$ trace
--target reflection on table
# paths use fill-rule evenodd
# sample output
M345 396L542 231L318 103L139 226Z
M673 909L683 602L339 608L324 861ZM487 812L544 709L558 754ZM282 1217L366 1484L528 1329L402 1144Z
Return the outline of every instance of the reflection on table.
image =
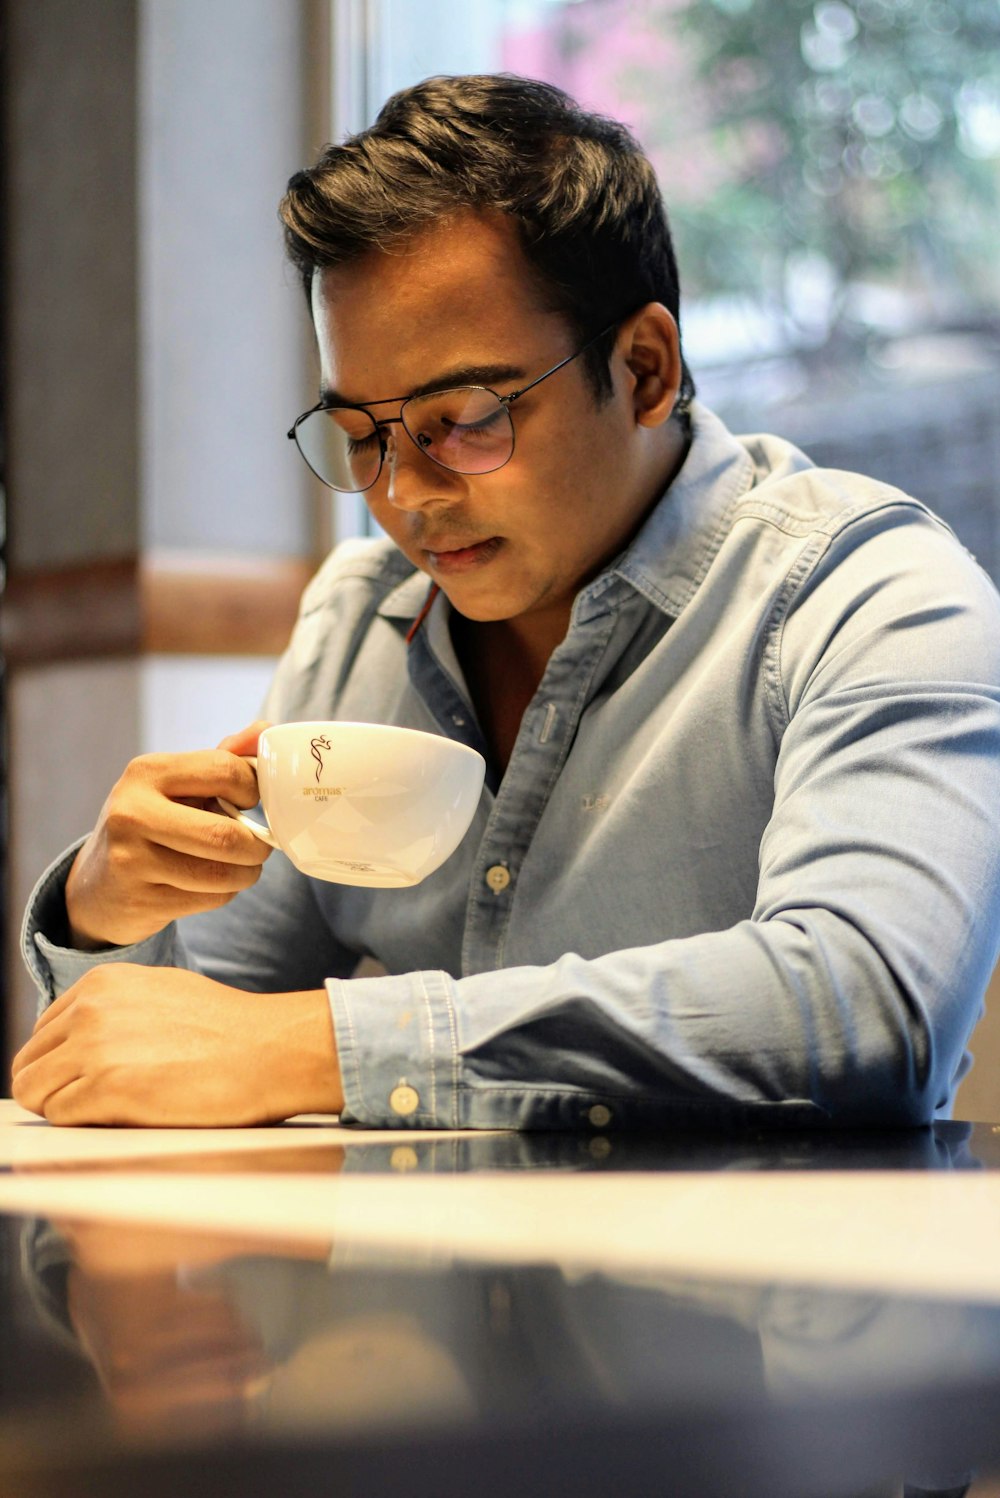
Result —
M0 1178L0 1190L69 1191L74 1211L0 1218L0 1267L6 1302L0 1345L0 1493L29 1498L193 1492L247 1498L274 1493L457 1494L656 1493L797 1498L930 1493L986 1495L1000 1467L1000 1292L979 1299L953 1284L944 1295L818 1281L802 1261L800 1277L680 1272L667 1266L670 1246L617 1263L586 1255L465 1252L460 1222L440 1219L433 1253L403 1231L368 1242L351 1219L352 1190L375 1190L400 1203L490 1200L485 1192L536 1187L553 1202L585 1203L596 1235L613 1202L709 1200L720 1235L732 1227L718 1206L762 1189L807 1207L847 1187L862 1201L903 1201L907 1188L970 1191L1000 1186L998 1137L991 1127L951 1124L886 1136L619 1138L538 1137L500 1134L358 1145L329 1130L323 1142L226 1149L224 1136L196 1156L28 1168ZM231 1201L260 1200L264 1230L128 1222L80 1205L111 1192L124 1207L140 1190L169 1194L192 1186ZM280 1205L284 1186L335 1199L341 1232L302 1231ZM947 1224L928 1222L928 1243L946 1236Z

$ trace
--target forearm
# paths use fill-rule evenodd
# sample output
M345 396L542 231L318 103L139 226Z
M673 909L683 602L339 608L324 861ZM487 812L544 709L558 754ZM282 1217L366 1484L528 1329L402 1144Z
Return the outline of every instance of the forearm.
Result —
M45 1011L13 1065L14 1099L54 1123L173 1127L232 1127L274 1122L304 1111L337 1112L342 1103L337 1056L326 992L322 990L264 995L244 993L185 970L106 964L92 970Z
M950 1021L906 995L866 938L828 914L804 913L800 923L784 918L586 960L572 954L545 968L517 968L456 979L440 973L330 985L341 1048L347 1109L363 1123L446 1127L587 1128L771 1119L783 1123L925 1123L943 1102L976 1013L955 1004ZM399 1117L392 1098L402 1082L420 1099L412 1113Z

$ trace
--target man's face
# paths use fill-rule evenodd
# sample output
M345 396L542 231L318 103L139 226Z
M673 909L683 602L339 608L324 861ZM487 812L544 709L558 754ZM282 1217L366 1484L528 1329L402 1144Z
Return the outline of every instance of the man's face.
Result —
M456 474L431 461L396 424L385 428L389 449L378 481L365 495L374 518L408 558L440 585L460 614L477 621L566 615L577 591L628 540L653 496L636 492L638 468L632 454L635 423L627 382L618 371L613 396L598 404L587 381L582 360L575 361L514 403L515 448L509 463L491 474ZM563 318L544 309L511 223L499 216L467 212L422 231L391 252L372 251L358 263L317 274L313 297L324 397L369 406L374 416L398 416L400 399L415 391L481 383L503 395L528 383L578 347Z

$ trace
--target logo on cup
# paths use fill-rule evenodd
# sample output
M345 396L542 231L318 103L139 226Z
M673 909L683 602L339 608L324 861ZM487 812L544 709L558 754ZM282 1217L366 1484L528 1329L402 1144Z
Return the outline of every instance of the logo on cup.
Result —
M330 750L331 746L330 739L320 736L310 740L310 746L311 756L316 760L317 766L316 775L315 777L318 785L323 768L323 760L320 749Z

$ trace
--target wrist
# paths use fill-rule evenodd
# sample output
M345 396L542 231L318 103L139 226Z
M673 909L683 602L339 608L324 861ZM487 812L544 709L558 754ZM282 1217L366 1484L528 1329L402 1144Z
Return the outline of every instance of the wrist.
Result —
M109 939L89 926L80 899L81 886L86 886L85 857L89 839L79 850L68 871L64 891L66 945L74 949L85 952L94 952L121 944Z
M124 948L145 940L164 928L168 920L138 922L133 918L123 923L120 905L105 895L100 899L100 883L87 856L91 839L81 846L69 869L64 888L65 927L68 946L78 951L95 952Z
M274 1000L280 1019L281 1041L274 1049L274 1067L269 1069L269 1111L274 1118L286 1118L299 1113L340 1113L344 1101L334 1029L326 990L317 990L274 995Z
M114 949L130 943L119 943L89 933L74 922L67 904L65 927L66 944L69 949L87 953L94 953Z

